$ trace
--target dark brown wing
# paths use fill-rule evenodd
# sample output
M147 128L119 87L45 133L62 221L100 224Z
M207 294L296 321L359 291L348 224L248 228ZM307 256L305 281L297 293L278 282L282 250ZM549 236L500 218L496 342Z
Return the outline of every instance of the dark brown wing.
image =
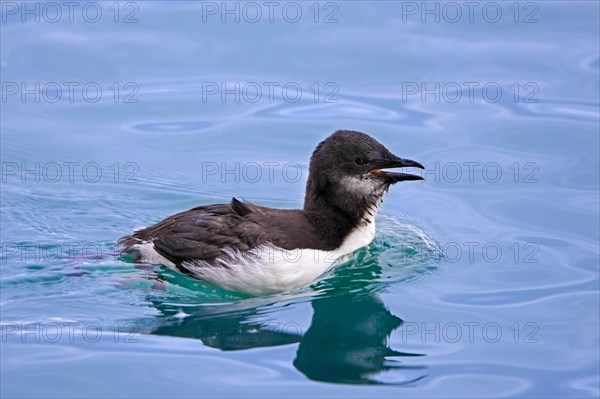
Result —
M124 247L123 252L135 251L134 245L143 242L153 242L155 250L172 262L179 265L182 261L194 259L210 261L221 254L221 248L228 248L246 251L257 246L262 242L260 224L247 217L252 213L260 212L260 208L249 204L243 203L233 198L230 204L222 204L202 206L171 216L152 226L136 231L132 235L121 238L118 242Z
M308 248L323 242L318 238L314 228L305 218L301 210L280 210L257 206L249 203L243 203L233 198L230 204L223 204L202 206L171 216L152 226L136 231L130 236L123 237L119 241L125 253L135 253L135 244L142 242L153 242L155 250L163 256L177 265L189 260L199 260L210 261L221 255L224 248L246 251L266 243L270 243L285 249Z

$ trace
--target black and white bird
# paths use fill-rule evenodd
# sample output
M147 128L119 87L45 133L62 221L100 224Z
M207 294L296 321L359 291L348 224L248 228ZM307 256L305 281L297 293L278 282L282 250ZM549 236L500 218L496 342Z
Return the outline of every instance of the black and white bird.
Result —
M409 167L424 169L423 164L398 157L369 135L357 131L339 130L317 145L311 157L303 209L274 209L232 199L229 204L217 204L200 206L168 217L155 225L139 230L119 240L123 253L131 254L136 262L162 264L201 280L218 285L226 289L256 295L287 291L309 285L351 253L371 242L375 234L375 215L390 186L401 181L424 179L419 175L388 171L382 169Z

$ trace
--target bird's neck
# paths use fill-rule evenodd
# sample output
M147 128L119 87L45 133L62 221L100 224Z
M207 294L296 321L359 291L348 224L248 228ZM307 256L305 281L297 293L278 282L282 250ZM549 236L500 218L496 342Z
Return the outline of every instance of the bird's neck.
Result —
M327 243L331 247L337 248L350 233L357 227L367 224L374 216L377 208L369 204L362 204L359 202L351 202L346 199L338 201L333 201L331 196L316 192L307 192L304 207L304 214L309 221L315 228L318 233Z

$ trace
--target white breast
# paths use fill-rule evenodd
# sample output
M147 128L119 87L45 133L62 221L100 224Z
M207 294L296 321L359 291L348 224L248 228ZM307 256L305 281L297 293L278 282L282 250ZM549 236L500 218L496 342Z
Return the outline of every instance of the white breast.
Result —
M232 249L225 249L222 256L210 262L202 261L183 262L183 265L197 278L217 285L229 290L256 295L262 295L283 292L309 285L334 266L342 262L347 255L362 247L367 245L373 240L375 233L375 222L371 219L368 223L352 231L337 250L329 251L306 249L287 250L270 245L263 245L246 252L242 252ZM176 270L174 263L166 259L155 250L152 243L145 243L138 246L142 261L149 263L162 264Z
M210 266L202 261L184 263L185 267L191 271L199 278L230 290L257 295L269 294L287 291L309 285L334 266L343 261L345 256L368 244L373 240L375 231L374 221L352 232L338 249L333 251L325 251L310 249L287 250L269 245L264 245L244 253L237 251L227 251L225 257L217 258L214 262L220 263L221 267Z

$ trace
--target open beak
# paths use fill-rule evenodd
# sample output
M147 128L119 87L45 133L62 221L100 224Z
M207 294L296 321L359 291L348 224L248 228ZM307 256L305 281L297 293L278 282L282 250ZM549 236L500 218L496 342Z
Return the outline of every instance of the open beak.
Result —
M421 163L407 159L403 159L395 156L391 158L384 158L373 161L370 163L375 167L367 173L383 179L388 183L391 184L402 181L419 180L424 180L422 176L406 173L402 173L383 170L384 169L395 168L412 167L421 169L425 169Z

